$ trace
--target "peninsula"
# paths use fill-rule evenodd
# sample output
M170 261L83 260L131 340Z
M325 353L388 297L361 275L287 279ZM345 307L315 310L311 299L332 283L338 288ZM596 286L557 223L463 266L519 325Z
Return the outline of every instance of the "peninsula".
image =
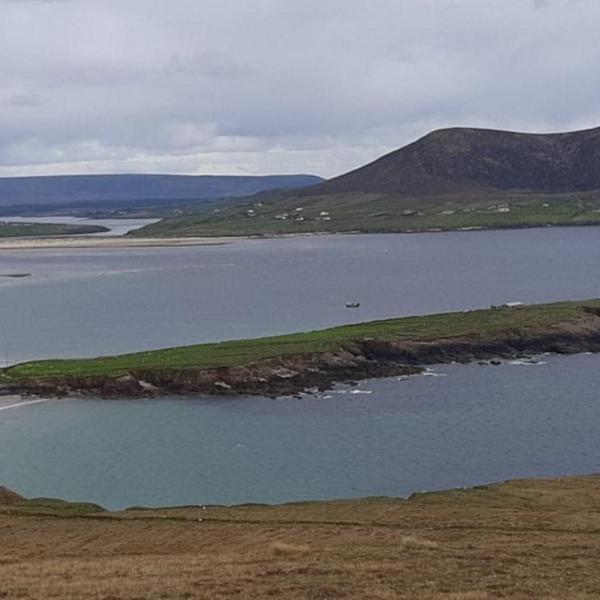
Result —
M105 233L110 230L103 226L98 225L78 224L63 224L27 222L5 222L0 220L0 244L3 239L24 238L35 240L45 240L52 236L64 236L85 235L101 233ZM36 221L33 217L32 221Z
M0 394L45 395L89 395L105 397L130 397L163 394L251 394L278 397L313 390L327 390L336 383L368 378L421 373L426 365L454 362L485 361L526 356L547 352L559 353L600 352L600 299L524 306L501 306L488 309L384 320L337 327L318 331L255 339L203 344L93 359L36 361L13 366L0 371Z

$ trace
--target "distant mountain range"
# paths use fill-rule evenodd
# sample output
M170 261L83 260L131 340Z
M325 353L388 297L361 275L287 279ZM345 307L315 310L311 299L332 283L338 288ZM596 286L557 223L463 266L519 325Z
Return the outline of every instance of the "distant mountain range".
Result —
M187 176L165 175L78 175L66 176L0 178L0 207L4 214L26 210L38 211L53 208L84 208L112 209L191 203L254 194L265 190L299 188L322 182L321 178L310 175L255 176Z
M151 235L278 234L283 233L360 231L377 232L422 231L587 224L600 224L600 128L566 133L533 134L470 128L440 129L367 165L330 180L302 189L265 193L227 203L217 211L201 211L197 214L166 220L139 231L134 235Z

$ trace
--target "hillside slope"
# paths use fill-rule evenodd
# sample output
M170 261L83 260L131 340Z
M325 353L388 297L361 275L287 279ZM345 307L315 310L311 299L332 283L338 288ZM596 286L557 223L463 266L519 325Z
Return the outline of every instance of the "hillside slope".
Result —
M0 506L7 506L21 502L25 499L15 492L3 486L0 486Z
M306 195L334 194L353 192L365 192L428 196L485 191L510 191L548 193L567 193L600 189L600 128L568 133L550 134L531 134L481 129L453 128L438 130L365 166L307 190Z
M455 128L436 131L365 166L315 186L281 193L262 194L226 205L217 212L204 211L178 219L166 220L136 234L143 235L279 234L323 231L328 232L359 231L370 232L426 231L468 229L595 224L600 223L600 128L568 133L550 134L531 134L479 129Z

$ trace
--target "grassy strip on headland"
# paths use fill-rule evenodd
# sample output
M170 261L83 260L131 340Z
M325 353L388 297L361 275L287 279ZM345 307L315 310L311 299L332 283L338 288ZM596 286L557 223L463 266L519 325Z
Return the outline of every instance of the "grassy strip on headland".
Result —
M300 355L317 355L342 349L350 344L367 340L386 342L431 342L443 340L464 339L475 341L496 337L526 335L530 332L548 329L559 325L576 324L600 309L600 299L525 306L514 308L501 308L392 319L335 327L323 330L255 339L203 344L90 359L56 360L28 362L4 369L0 380L39 379L62 377L100 377L115 378L133 371L144 371L176 369L189 369L198 370L219 367L238 367L268 359Z
M32 600L98 598L121 600L202 598L207 600L283 598L287 600L332 599L491 600L495 598L565 600L593 600L600 590L600 476L520 481L416 495L407 500L392 498L297 503L278 506L195 507L104 512L94 505L45 500L30 501L9 495L5 503L0 488L0 597Z
M5 222L0 221L0 238L27 237L38 237L68 235L76 235L100 233L108 232L110 230L104 226L92 225L66 224L43 223Z

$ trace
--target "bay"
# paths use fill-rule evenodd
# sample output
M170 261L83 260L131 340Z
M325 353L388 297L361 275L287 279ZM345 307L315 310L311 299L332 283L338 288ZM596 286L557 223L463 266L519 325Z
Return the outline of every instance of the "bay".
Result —
M517 477L554 476L600 471L598 385L600 357L593 354L568 357L547 356L537 365L444 365L427 376L370 381L301 399L166 397L150 400L53 400L15 406L10 398L0 402L0 482L29 496L49 496L96 501L112 509L138 504L153 506L207 503L276 502L380 495L403 496L419 491L471 485ZM135 249L85 249L5 251L0 254L0 273L31 273L27 278L0 278L0 356L9 363L36 358L96 355L305 330L372 319L483 307L507 301L539 302L599 297L600 229L584 227L511 231L400 235L303 236L295 238L241 241L226 245ZM360 301L359 309L344 308L347 301Z
M475 485L518 477L556 476L600 472L600 397L600 355L579 355L567 357L546 356L536 365L506 364L501 366L447 365L436 367L431 375L366 381L355 387L339 387L331 393L305 396L299 399L167 397L151 400L57 400L0 411L0 482L29 496L49 496L95 501L109 507L258 502L274 503L307 499L354 498L368 496L405 496L414 492Z

